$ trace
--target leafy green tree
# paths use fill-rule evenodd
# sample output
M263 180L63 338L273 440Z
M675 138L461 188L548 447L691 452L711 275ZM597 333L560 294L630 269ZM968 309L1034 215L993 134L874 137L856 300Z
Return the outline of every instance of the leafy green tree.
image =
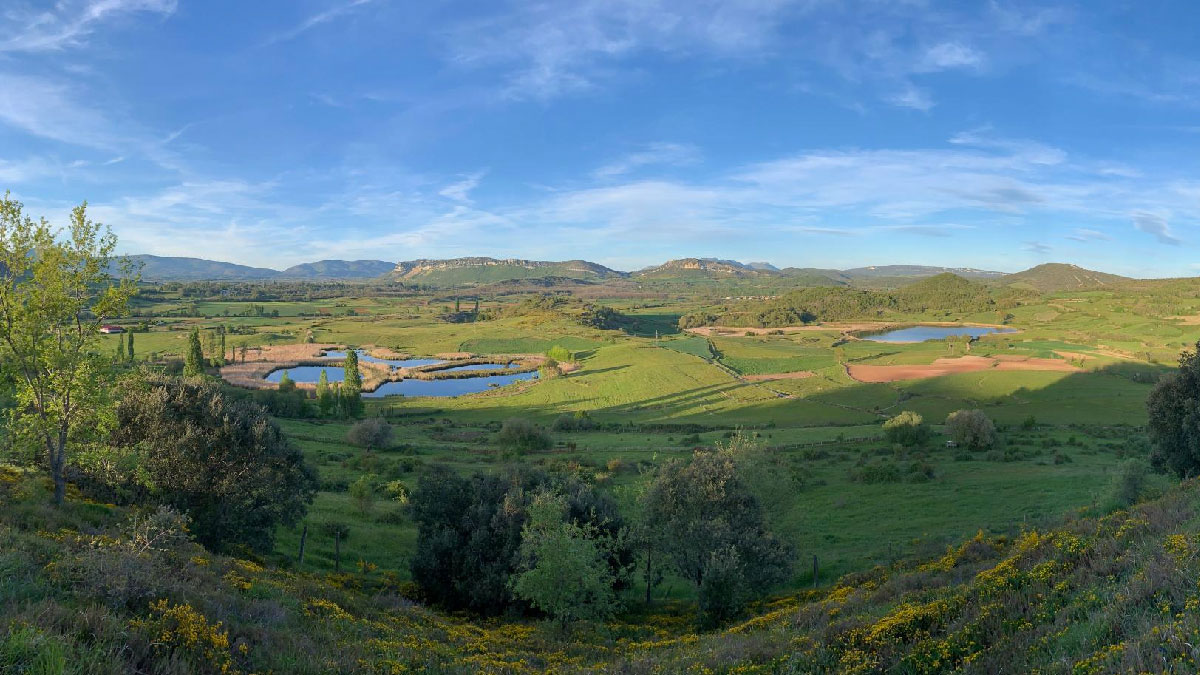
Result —
M610 617L618 607L613 572L605 559L604 550L610 545L595 526L577 523L567 518L567 502L562 496L543 492L535 497L528 510L528 518L523 527L519 554L522 558L521 571L511 578L511 587L514 594L550 616L564 633L574 621L602 620Z
M349 485L348 493L356 508L361 516L366 517L374 508L376 496L375 482L377 481L377 477L371 474L364 474Z
M217 353L214 359L216 366L220 367L225 365L226 343L225 334L222 326L218 338L218 348Z
M126 313L129 301L136 291L135 280L127 261L117 264L124 279L112 278L116 237L86 217L86 202L72 211L67 229L58 232L44 218L37 221L23 214L23 206L6 193L0 200L0 365L16 386L15 401L7 424L14 443L26 445L43 458L53 482L55 504L64 503L69 449L101 426L97 417L105 408L112 363L97 352L102 324Z
M344 375L340 397L343 414L348 417L356 417L360 415L363 409L363 403L361 399L362 385L362 378L359 368L358 356L356 350L348 350L343 365Z
M126 362L125 342L123 337L118 336L116 348L116 363L122 363Z
M508 468L499 474L476 474L465 478L449 468L435 465L426 469L409 499L412 517L417 527L417 551L410 564L413 579L430 603L446 608L493 615L522 606L512 593L511 579L521 568L520 545L531 496L548 489L564 496L567 504L567 519L581 526L593 527L606 541L619 543L603 553L618 588L622 582L620 571L628 567L632 557L620 534L625 523L611 498L578 481L550 475L523 464Z
M572 353L564 347L557 345L553 345L545 354L547 358L559 362L568 362L572 360Z
M709 625L718 625L737 617L746 603L753 595L752 589L747 585L747 580L743 573L743 564L737 547L729 545L712 552L707 565L707 569L699 588L698 599L700 613Z
M187 349L185 353L185 362L183 374L189 377L200 376L204 374L204 367L205 361L198 328L194 328L189 335L189 340Z
M776 537L787 533L786 541L796 541L799 537L796 520L787 518L794 502L798 486L794 470L783 453L769 447L749 431L738 429L727 440L717 442L716 449L719 454L733 461L739 479L759 502L765 520Z
M992 447L997 439L996 431L993 422L980 410L961 410L951 413L946 419L946 430L956 444L974 450L984 450Z
M702 615L703 623L711 626L727 620L744 605L745 600L765 593L774 585L786 579L791 572L792 548L780 541L768 530L762 507L750 488L739 475L734 459L726 453L697 453L687 464L675 459L663 465L644 496L645 520L653 526L652 534L661 552L680 576L694 584L702 608L713 608ZM727 579L706 581L709 575L718 572L726 577L733 576L739 581L735 588ZM731 593L735 590L736 594L722 598L710 597L713 592ZM735 572L724 568L735 564Z
M293 391L297 388L295 382L290 377L288 370L284 370L281 376L277 386L278 391L286 393Z
M884 422L883 427L885 436L889 442L896 443L906 446L920 446L927 442L930 435L929 427L925 424L921 415L912 411L904 411Z
M322 417L327 417L333 414L336 407L336 397L329 383L326 370L322 368L316 387L316 395L319 412Z
M303 518L317 488L317 474L261 407L247 400L232 398L216 382L184 378L153 377L127 383L116 409L117 424L109 443L122 464L133 466L119 487L135 495L130 501L166 504L188 515L192 520L192 533L201 544L220 552L238 544L260 552L270 551L278 525L291 525Z
M1161 378L1149 395L1147 402L1149 421L1149 433L1152 445L1150 460L1155 469L1168 469L1182 478L1200 475L1200 341L1194 351L1186 351L1181 355L1178 371Z
M130 363L134 362L135 357L134 334L131 329L127 334L127 345L126 354L127 358Z

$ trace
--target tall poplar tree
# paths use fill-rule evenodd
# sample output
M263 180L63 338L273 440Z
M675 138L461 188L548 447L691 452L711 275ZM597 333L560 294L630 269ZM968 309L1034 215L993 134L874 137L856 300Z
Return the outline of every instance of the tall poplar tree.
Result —
M189 336L189 341L188 348L185 354L185 364L183 374L186 376L198 376L204 374L204 356L198 329L194 328Z
M341 391L342 408L346 416L356 417L361 413L363 406L361 398L362 384L362 379L356 350L348 350L343 365L344 375Z

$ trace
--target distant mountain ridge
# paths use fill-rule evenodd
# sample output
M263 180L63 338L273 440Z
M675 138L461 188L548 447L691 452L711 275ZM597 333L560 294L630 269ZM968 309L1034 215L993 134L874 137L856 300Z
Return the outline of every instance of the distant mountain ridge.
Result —
M395 265L391 262L368 260L345 261L341 260L327 260L296 265L281 271L268 268L253 267L232 263L187 257L173 257L138 254L128 256L131 262L141 267L142 279L148 281L249 281L272 280L363 279L376 278L390 271Z
M474 283L493 283L506 280L551 277L560 277L578 279L603 279L624 277L628 274L586 260L545 261L518 259L499 259L487 257L465 257L450 259L421 259L397 263L387 275L391 280L408 281L438 285L450 285Z
M172 257L141 254L128 257L141 267L144 281L376 280L426 284L433 286L482 285L528 280L540 283L551 280L592 282L628 278L652 280L689 279L773 279L791 286L851 286L871 288L895 288L948 273L966 279L1045 293L1102 288L1134 281L1128 277L1100 272L1065 263L1047 263L1013 274L974 268L909 265L866 266L842 270L826 268L779 268L767 262L743 263L735 260L714 258L679 258L629 274L587 260L545 261L514 258L468 257L445 259L418 259L396 263L379 260L323 260L295 265L281 270L189 257Z

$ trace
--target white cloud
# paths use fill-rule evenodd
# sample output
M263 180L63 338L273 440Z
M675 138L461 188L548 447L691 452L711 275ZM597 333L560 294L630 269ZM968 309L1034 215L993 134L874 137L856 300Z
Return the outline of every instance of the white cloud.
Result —
M966 68L976 68L983 65L984 57L982 53L970 47L957 42L943 42L928 48L917 63L915 70L919 72L932 72L946 70Z
M1072 233L1065 238L1075 241L1082 242L1105 241L1111 241L1112 237L1106 233L1092 229L1080 228L1075 228Z
M465 203L471 203L470 192L474 190L480 183L482 178L486 172L481 171L464 176L461 180L450 184L439 191L438 194L454 201Z
M748 56L774 45L776 28L790 5L808 4L794 0L761 0L737 3L718 0L583 0L561 3L519 0L498 15L459 26L450 36L451 61L465 67L499 67L507 71L504 93L509 97L545 99L590 89L611 77L610 66L631 55L644 52L693 55Z
M338 4L308 17L299 23L285 30L270 36L263 42L262 47L291 40L322 24L329 22L361 6L369 3L374 0L350 0L352 1Z
M0 73L0 122L28 134L56 141L98 149L111 150L120 145L120 139L112 130L112 125L99 110L75 100L71 86L65 83L27 76Z
M699 161L701 153L695 145L663 142L657 142L648 145L643 149L629 154L596 170L593 175L599 178L610 178L626 174L644 167L660 165L680 166L694 164Z
M909 83L900 90L885 97L885 100L893 105L900 107L909 108L926 112L932 109L935 105L929 93Z
M1 14L6 25L5 32L13 36L6 39L0 39L0 52L28 52L51 51L80 46L94 31L99 24L122 15L140 12L168 15L176 10L176 0L60 0L51 8L35 8L26 4L9 7Z

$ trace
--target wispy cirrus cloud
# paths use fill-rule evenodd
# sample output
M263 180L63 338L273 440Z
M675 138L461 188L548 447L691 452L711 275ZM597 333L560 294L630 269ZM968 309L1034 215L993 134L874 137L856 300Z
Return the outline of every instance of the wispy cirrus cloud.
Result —
M584 0L566 3L546 3L533 0L521 0L507 4L505 12L462 24L449 33L450 61L466 68L498 68L506 72L503 95L513 98L545 99L590 89L614 76L612 68L630 56L645 53L707 55L734 57L752 55L775 44L777 26L788 10L808 3L783 0L737 3L709 0L686 2L675 0Z
M698 148L691 144L664 142L657 142L647 145L642 149L628 154L597 169L593 175L599 178L610 178L624 175L644 167L661 166L685 166L699 162L701 154Z
M1112 241L1112 237L1104 232L1085 228L1075 228L1072 233L1066 236L1067 239L1079 242Z
M49 8L35 6L18 2L7 8L0 14L7 25L5 32L12 36L0 41L0 52L30 52L53 51L81 45L102 23L118 18L123 15L141 12L164 15L173 14L177 5L176 0L61 0Z
M114 125L101 110L77 100L77 89L67 82L31 76L0 73L0 123L37 137L96 149L113 150L121 145L121 135L114 130Z
M471 203L470 193L479 185L486 172L480 171L463 176L462 179L454 182L441 189L438 194L450 200L467 204Z
M368 4L374 0L352 0L332 5L326 9L309 16L293 26L269 36L262 42L260 46L267 46L292 40L309 31L321 25L334 20L364 5Z

